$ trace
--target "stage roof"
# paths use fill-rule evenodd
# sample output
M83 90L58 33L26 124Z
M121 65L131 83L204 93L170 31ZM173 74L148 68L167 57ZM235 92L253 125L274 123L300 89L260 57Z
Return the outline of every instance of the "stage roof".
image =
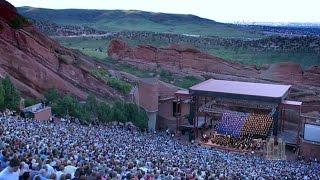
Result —
M222 97L240 99L256 100L272 102L276 102L280 103L287 95L291 86L289 85L266 84L260 83L241 82L237 81L232 81L220 80L210 79L208 80L193 86L189 89L191 94L197 95L201 95L218 97Z

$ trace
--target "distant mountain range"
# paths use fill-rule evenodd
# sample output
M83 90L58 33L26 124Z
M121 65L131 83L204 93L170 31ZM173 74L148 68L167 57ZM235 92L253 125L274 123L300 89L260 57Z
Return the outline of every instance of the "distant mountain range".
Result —
M236 22L233 24L244 25L253 25L266 26L283 27L305 27L316 28L320 28L320 22L318 23L309 23L293 22Z
M262 38L262 34L253 30L239 27L238 25L221 23L211 20L192 15L156 13L132 10L128 11L120 10L97 10L69 9L59 10L25 7L18 8L19 13L31 19L39 21L48 21L62 25L76 25L87 26L102 31L116 32L121 31L147 31L165 33L196 35L207 36L216 36L230 38Z
M20 7L18 9L19 13L29 18L37 21L55 23L59 25L67 25L89 27L101 31L108 32L131 31L145 31L162 33L183 34L196 37L199 36L213 36L225 38L250 39L258 39L270 36L270 35L291 36L320 35L320 24L314 23L278 23L260 22L247 23L241 22L233 24L222 23L192 15L158 13L131 10L97 10L75 9L65 9L59 10L28 7Z

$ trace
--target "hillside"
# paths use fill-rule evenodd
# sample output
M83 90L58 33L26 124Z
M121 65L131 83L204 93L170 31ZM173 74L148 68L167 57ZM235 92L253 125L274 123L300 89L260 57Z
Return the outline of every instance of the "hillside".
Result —
M119 99L122 95L117 90L108 85L108 82L97 77L94 72L97 70L102 71L107 71L104 66L100 66L97 62L81 53L65 48L55 41L47 37L41 33L26 19L18 14L14 6L5 1L0 1L0 77L9 76L23 96L32 97L41 97L43 93L53 87L62 92L74 95L81 99L85 99L88 93L92 93L100 98L107 99Z
M228 38L238 38L249 39L262 37L262 35L246 28L239 28L237 25L220 23L207 19L201 18L197 16L191 15L168 14L162 13L156 13L139 11L129 10L131 11L113 10L94 10L72 9L58 10L27 7L21 7L17 9L21 14L31 19L42 21L50 21L58 24L67 25L79 25L92 27L98 30L111 32L126 31L148 31L165 33L184 34L210 36L216 36Z

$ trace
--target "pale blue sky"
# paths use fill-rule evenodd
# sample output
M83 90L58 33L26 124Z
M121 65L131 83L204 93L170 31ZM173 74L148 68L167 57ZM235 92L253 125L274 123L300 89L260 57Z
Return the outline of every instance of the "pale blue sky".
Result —
M58 9L74 8L85 9L111 9L134 10L138 10L169 13L188 14L192 14L222 22L237 22L241 21L256 22L320 22L320 0L7 0L16 6L28 6Z

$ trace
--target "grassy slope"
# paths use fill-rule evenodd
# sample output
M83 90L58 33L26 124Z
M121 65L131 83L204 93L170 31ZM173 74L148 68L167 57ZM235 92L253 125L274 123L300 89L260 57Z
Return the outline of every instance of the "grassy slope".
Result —
M224 59L228 60L235 61L248 65L259 65L275 63L287 61L292 61L298 63L304 68L305 68L316 65L320 65L320 56L316 54L306 53L291 53L293 52L285 53L271 51L263 52L253 52L249 50L241 50L235 51L235 50L222 47L217 47L217 48L209 50L208 52Z
M24 7L25 8L18 8L18 11L25 16L32 19L50 21L60 24L73 25L85 25L98 29L96 30L113 31L146 31L185 34L212 36L216 36L228 38L242 38L244 39L261 38L262 35L243 28L239 28L235 25L221 23L191 15L179 15L171 14L155 13L136 11L103 10L76 10L72 9L64 10L41 9Z

